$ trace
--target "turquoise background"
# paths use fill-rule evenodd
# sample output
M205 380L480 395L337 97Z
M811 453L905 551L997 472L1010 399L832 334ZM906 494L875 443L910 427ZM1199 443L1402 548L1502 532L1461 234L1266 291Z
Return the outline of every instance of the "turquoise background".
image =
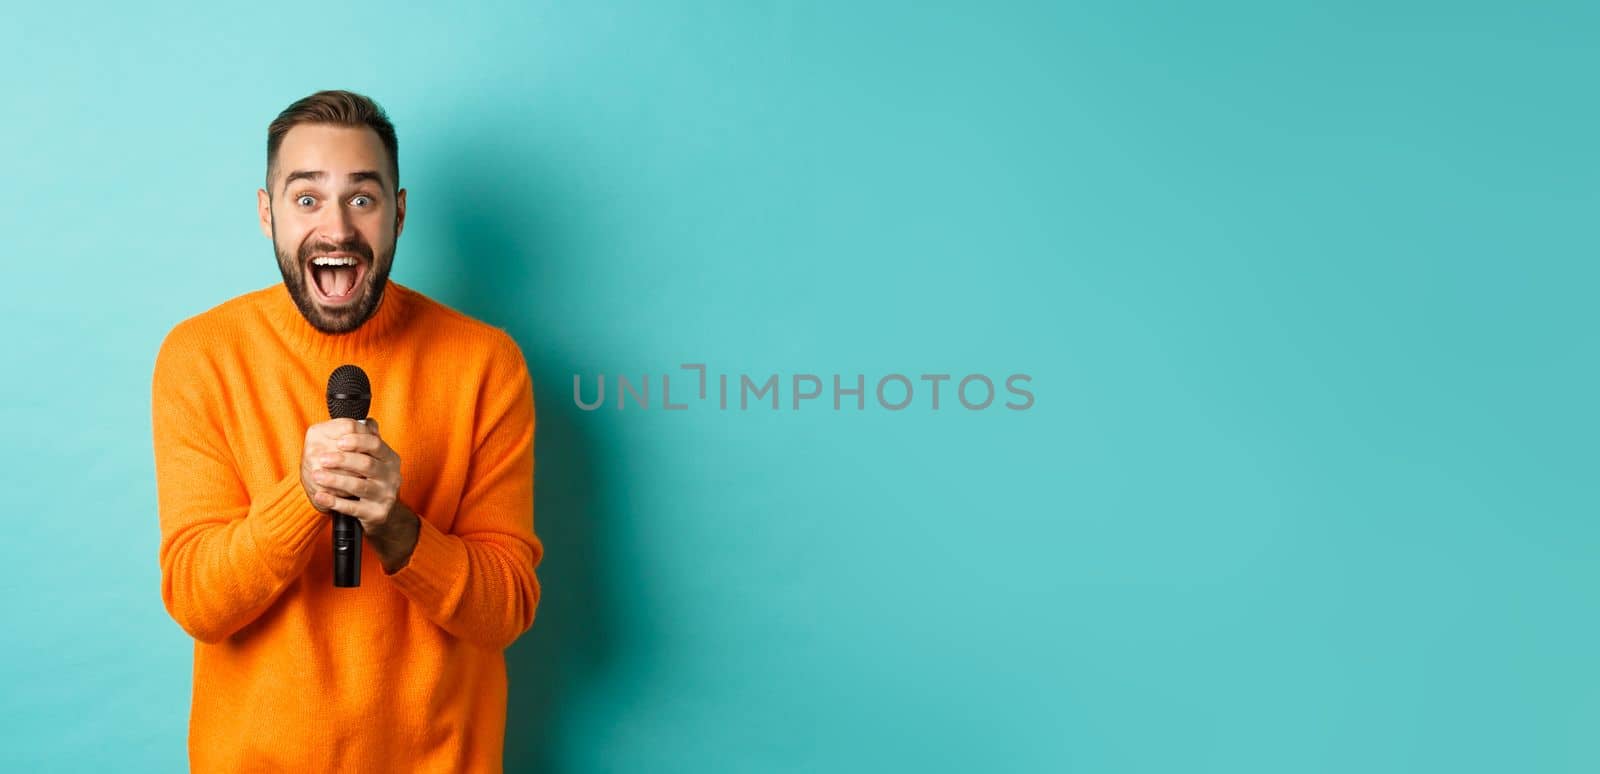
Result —
M1600 768L1600 521L1596 507L1595 220L1600 139L1596 5L1571 3L480 3L410 10L388 3L234 7L152 2L133 12L58 2L9 7L0 26L0 211L7 530L1 543L0 770L168 772L184 768L192 642L162 609L148 389L159 341L178 320L281 278L255 221L267 122L292 100L324 87L374 96L397 123L410 210L393 278L513 333L528 355L538 397L537 528L547 547L536 626L512 647L507 770L562 772L1579 772ZM664 374L689 361L729 374L1032 374L1030 411L941 409L867 410L578 411L572 376Z

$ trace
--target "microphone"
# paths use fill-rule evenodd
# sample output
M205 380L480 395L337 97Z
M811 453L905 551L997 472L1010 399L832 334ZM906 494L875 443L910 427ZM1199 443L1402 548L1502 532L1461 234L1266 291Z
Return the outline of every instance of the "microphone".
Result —
M326 401L331 419L348 418L364 422L370 409L371 389L367 374L358 366L347 364L336 368L329 377L326 392ZM360 563L362 548L362 529L359 519L336 511L333 515L334 587L358 587L360 583ZM346 499L359 499L354 497L342 496Z

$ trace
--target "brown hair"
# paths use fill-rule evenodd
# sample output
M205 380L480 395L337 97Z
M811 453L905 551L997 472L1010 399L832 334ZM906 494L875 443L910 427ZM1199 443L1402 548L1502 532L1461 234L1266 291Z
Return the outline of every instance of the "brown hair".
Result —
M269 125L267 147L267 189L270 195L277 154L284 138L290 129L299 124L316 123L355 127L365 126L375 131L389 154L392 185L398 190L398 169L397 140L395 130L383 109L367 96L344 90L323 90L295 101L280 113Z

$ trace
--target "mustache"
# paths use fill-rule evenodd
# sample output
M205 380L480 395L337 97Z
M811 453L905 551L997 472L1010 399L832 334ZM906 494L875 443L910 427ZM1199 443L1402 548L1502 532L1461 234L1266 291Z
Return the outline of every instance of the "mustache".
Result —
M350 253L361 257L370 265L374 259L371 249L365 242L358 239L354 239L334 245L325 244L309 245L302 245L299 254L299 259L302 264L309 260L313 255L329 253Z

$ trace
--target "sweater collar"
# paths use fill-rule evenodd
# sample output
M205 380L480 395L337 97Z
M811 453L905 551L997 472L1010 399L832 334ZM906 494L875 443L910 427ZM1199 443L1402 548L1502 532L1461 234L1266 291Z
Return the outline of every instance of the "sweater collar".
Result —
M390 345L404 325L414 292L391 279L386 281L379 304L372 316L355 330L341 334L330 334L317 330L303 316L285 284L281 282L266 290L264 312L275 328L298 349L310 355L331 358L339 358L381 351Z

